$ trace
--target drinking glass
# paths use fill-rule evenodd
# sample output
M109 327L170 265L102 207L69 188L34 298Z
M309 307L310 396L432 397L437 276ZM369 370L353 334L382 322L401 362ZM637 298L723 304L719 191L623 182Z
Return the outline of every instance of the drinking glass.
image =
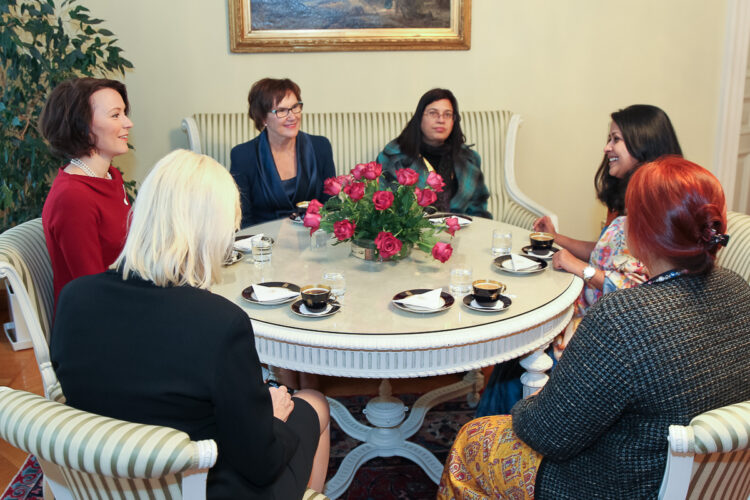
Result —
M270 262L272 255L272 246L270 238L264 236L260 238L256 238L252 240L252 256L255 263L261 264Z
M496 257L498 256L510 254L512 249L512 233L506 230L494 229L492 235L492 255Z
M346 294L346 284L344 274L337 270L326 270L322 276L322 283L330 287L331 289L331 294L337 299L339 299Z
M467 259L463 256L455 256L455 254L451 260L450 278L450 282L449 286L451 293L458 294L465 294L471 291L473 279L473 273L472 269L469 265Z
M312 251L324 251L330 238L329 234L323 230L319 229L312 233L310 241L310 247Z

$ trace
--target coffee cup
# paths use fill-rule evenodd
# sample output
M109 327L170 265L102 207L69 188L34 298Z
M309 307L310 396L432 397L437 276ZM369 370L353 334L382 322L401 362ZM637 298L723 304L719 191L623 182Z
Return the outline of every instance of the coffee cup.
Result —
M495 304L499 298L499 296L506 288L504 284L494 280L484 279L476 280L472 283L474 299L481 305L487 306L491 306Z
M309 205L309 201L301 201L296 203L296 213L299 218L304 219L305 215L306 215L306 211Z
M551 233L541 232L534 232L529 235L531 245L532 247L532 251L540 253L546 253L551 249L554 242L554 237Z
M307 285L301 289L301 294L304 305L310 312L318 312L324 309L326 306L330 297L331 291L330 287L322 284L316 284L314 285Z

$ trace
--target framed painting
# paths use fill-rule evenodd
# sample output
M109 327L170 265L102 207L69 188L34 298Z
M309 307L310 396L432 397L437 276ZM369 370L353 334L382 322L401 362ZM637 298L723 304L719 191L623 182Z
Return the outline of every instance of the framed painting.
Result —
M301 52L324 51L404 50L468 50L470 46L471 0L229 0L230 43L232 52Z

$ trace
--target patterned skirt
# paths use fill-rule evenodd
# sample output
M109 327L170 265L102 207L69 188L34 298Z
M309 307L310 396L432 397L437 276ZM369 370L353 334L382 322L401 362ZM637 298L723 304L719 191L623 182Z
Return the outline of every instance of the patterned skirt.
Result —
M535 478L542 456L520 440L513 432L511 415L497 415L472 420L460 430L452 447L443 472L437 496L438 500L533 499Z

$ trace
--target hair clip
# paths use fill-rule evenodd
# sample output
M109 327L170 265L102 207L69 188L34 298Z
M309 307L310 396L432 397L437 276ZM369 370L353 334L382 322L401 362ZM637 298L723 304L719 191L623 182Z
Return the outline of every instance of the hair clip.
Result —
M709 244L714 245L720 245L726 247L728 243L729 239L729 235L727 234L714 234L710 237L709 242Z

